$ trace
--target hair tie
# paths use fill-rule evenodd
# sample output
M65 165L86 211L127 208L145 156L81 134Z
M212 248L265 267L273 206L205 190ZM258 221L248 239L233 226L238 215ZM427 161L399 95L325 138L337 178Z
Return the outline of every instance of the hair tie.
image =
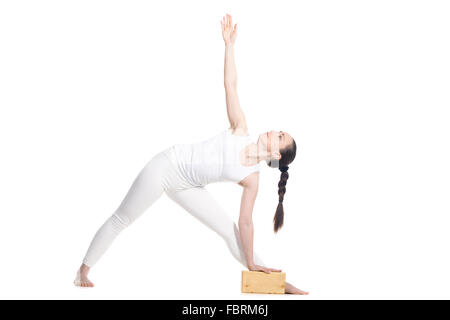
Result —
M286 172L287 171L289 167L287 166L283 166L285 167L281 167L278 169L282 172Z

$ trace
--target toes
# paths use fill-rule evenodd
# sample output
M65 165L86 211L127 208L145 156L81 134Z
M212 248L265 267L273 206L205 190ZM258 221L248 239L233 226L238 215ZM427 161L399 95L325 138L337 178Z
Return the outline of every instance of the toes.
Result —
M83 280L79 279L81 280L75 280L74 282L75 286L84 287L94 287L94 285L91 281L87 280Z
M79 286L84 287L94 287L94 284L89 280L82 280L79 282Z

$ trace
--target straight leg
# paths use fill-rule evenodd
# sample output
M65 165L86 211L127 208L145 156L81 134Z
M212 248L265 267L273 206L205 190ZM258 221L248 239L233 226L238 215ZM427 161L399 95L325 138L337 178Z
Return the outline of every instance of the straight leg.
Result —
M164 170L167 160L160 154L152 158L141 171L135 179L125 197L119 206L109 218L107 219L94 236L83 260L83 264L89 267L94 266L112 244L115 239L125 228L129 226L139 217L161 196L164 191Z

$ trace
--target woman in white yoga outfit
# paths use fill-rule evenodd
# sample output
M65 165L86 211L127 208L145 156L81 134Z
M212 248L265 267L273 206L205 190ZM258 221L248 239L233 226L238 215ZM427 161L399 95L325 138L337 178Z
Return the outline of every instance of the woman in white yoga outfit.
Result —
M252 142L248 133L245 117L239 103L236 87L237 77L233 53L237 30L237 24L233 26L231 16L227 14L221 22L223 38L225 42L225 56L224 79L227 113L231 127L206 140L191 144L175 144L152 157L135 179L121 204L99 229L92 240L74 281L75 286L93 287L93 283L88 278L88 273L110 246L119 233L131 224L149 208L164 192L174 201L224 239L233 257L245 267L252 271L277 272L282 270L269 268L253 250L253 230L252 213L258 189L260 164L263 160L271 167L279 169L281 173L278 192L279 200L274 219L274 231L277 232L283 223L283 201L288 173L288 165L294 160L296 153L296 145L294 140L288 133L280 131L272 131L260 134L256 143ZM222 181L233 181L243 188L238 226L234 223L230 217L217 203L204 186L208 184ZM286 293L299 294L307 293L286 282Z

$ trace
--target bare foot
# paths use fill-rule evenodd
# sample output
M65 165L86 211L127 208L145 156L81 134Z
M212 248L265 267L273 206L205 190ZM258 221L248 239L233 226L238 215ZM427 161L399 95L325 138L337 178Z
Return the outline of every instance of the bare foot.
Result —
M307 295L310 293L305 291L304 291L297 288L291 284L287 282L286 281L285 293L288 294L292 294Z
M88 275L90 268L87 266L83 264L77 272L76 277L74 281L75 286L86 287L94 287L94 284L88 279Z

